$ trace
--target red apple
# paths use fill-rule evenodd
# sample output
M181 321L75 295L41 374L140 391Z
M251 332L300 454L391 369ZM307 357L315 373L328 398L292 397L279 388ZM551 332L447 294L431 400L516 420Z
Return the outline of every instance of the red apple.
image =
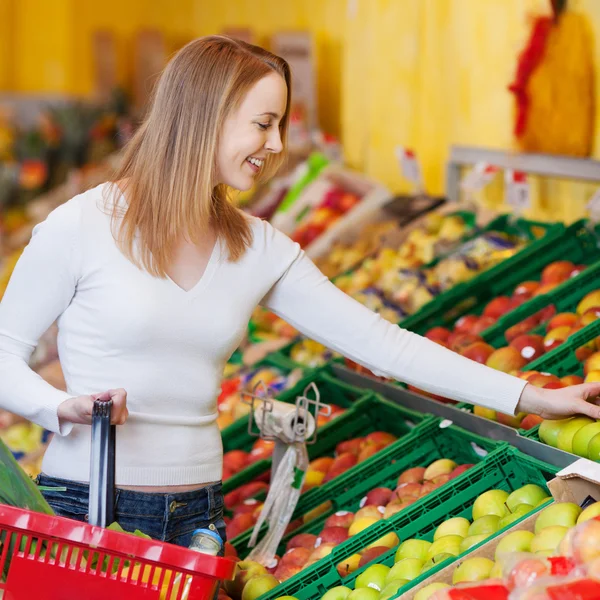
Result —
M374 455L381 450L386 447L385 445L373 443L374 442L368 442L363 445L360 451L357 458L359 463L364 461Z
M343 527L348 529L354 520L355 516L354 513L347 511L339 511L327 518L324 524L325 527Z
M520 352L511 346L507 346L497 350L492 354L490 356L486 362L487 366L506 373L519 370L526 365L528 361L521 356Z
M480 341L474 343L462 350L461 355L481 364L485 364L490 356L495 350L492 346L484 342Z
M547 325L547 330L549 331L556 328L564 326L572 327L576 325L579 319L578 315L574 313L567 312L565 313L559 313L552 317L549 321Z
M568 375L561 378L560 381L565 384L565 386L579 385L580 384L584 383L584 379L582 377L575 375Z
M506 313L512 308L511 303L511 299L507 296L499 296L494 299L488 303L483 312L483 315L487 317L491 317L496 320Z
M295 547L286 551L284 555L281 557L279 565L292 565L301 567L305 565L309 559L313 551L312 548L299 547Z
M302 567L295 565L289 565L284 564L282 565L280 560L280 562L273 574L276 579L283 583L297 574L302 570Z
M375 488L367 493L364 499L364 504L361 500L361 506L367 506L371 505L378 506L385 506L390 500L393 494L392 490L385 488L381 487L379 488Z
M419 483L423 482L424 474L426 469L423 467L415 467L404 471L400 476L398 480L397 485L404 483L410 483L415 482Z
M408 497L418 497L421 493L422 488L422 484L414 482L412 483L403 483L398 486L394 492L395 496L402 499Z
M309 464L309 468L314 471L318 471L326 474L331 467L335 459L331 457L322 457L314 460Z
M364 442L364 438L361 437L341 442L336 446L335 452L336 456L340 456L342 454L350 453L357 456Z
M544 268L541 275L541 280L542 284L561 283L569 278L576 266L570 261L557 261L552 263L551 263Z
M464 464L456 467L450 474L450 479L453 479L457 477L475 465L471 464Z
M386 446L391 444L397 440L397 436L387 432L383 431L376 431L371 433L366 436L365 441L377 444Z
M491 327L496 323L496 319L492 317L486 316L482 316L472 328L470 334L478 336Z
M483 340L478 336L467 333L460 333L455 336L453 335L449 340L450 349L456 352L460 353L464 349L472 344Z
M383 554L391 550L387 547L383 546L377 546L366 549L362 554L359 563L358 568L361 568Z
M528 414L521 423L520 427L525 430L531 429L542 422L543 418L538 415Z
M247 465L248 457L248 453L244 451L240 450L232 450L223 454L223 467L235 473L236 473L243 469Z
M530 316L522 321L507 329L505 333L505 339L510 343L514 339L519 336L529 332L537 326L539 322L538 318L534 316Z
M299 547L305 548L310 550L314 549L317 538L317 536L313 534L305 533L301 533L296 535L290 539L287 545L287 549L290 550Z
M239 497L239 501L241 502L247 499L255 497L263 493L267 493L269 487L267 483L255 481L241 486L238 489Z
M255 519L253 513L246 513L235 516L227 526L226 528L227 534L227 539L233 539L242 533L254 526L256 520Z
M461 317L457 320L454 326L454 332L459 333L469 333L472 327L477 321L479 317L475 315L469 314Z
M524 334L514 339L510 342L510 346L518 350L523 358L527 360L527 362L531 362L542 356L545 352L544 338L540 335L528 334Z
M250 513L254 513L257 508L262 506L263 503L253 498L250 498L239 504L233 509L233 513L234 517L240 514Z
M348 537L348 529L341 527L327 527L320 533L317 539L315 546L317 547L324 543L328 543L339 544L345 541Z
M345 472L357 464L358 460L356 456L350 452L346 452L336 457L327 474L323 482L325 483L331 480Z
M519 284L514 290L512 295L513 299L516 298L521 298L530 299L534 294L539 287L539 283L535 281L526 281Z
M439 342L440 341L446 343L451 332L447 328L441 327L434 327L425 333L425 337L433 341Z

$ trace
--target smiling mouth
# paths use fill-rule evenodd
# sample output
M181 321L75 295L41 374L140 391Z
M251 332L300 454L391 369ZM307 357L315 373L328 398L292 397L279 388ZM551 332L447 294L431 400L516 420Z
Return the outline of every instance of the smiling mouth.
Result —
M246 161L255 172L259 172L262 167L264 163L264 160L253 157L250 157L246 159Z

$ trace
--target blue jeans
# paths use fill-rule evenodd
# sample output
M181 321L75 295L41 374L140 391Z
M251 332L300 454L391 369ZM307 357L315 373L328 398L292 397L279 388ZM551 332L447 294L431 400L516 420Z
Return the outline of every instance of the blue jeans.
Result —
M226 539L225 523L223 519L223 504L222 484L218 483L190 492L170 494L138 492L116 488L115 501L115 518L124 530L132 532L137 529L157 540L188 547L195 529L207 527L211 524L215 525L224 543ZM36 480L38 485L59 488L55 490L42 490L43 496L58 516L85 522L88 517L89 485L82 483L54 478L40 474ZM66 488L66 492L59 489Z

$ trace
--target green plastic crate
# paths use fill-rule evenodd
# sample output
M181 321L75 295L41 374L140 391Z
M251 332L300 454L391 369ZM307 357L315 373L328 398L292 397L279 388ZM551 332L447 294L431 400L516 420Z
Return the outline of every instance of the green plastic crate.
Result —
M437 326L452 327L457 319L466 314L473 314L480 315L488 303L496 297L511 294L520 283L527 280L539 281L543 268L553 262L560 260L568 260L576 264L582 264L591 265L600 259L600 239L587 227L587 220L580 220L567 228L560 239L550 246L530 257L530 260L521 264L497 278L486 278L486 281L470 286L468 294L461 298L460 303L452 307L449 311L437 314L428 321L428 326L424 327L422 323L417 327L411 327L412 331L423 335L432 327Z
M491 285L495 281L506 279L514 272L521 272L534 260L538 257L546 254L550 248L556 245L564 234L566 228L561 224L551 224L529 221L521 219L513 220L508 216L502 216L494 221L494 230L525 235L532 241L518 253L504 261L481 273L469 281L460 283L447 291L442 293L414 314L401 321L400 325L404 328L413 331L425 331L434 326L439 315L447 315L448 320L454 319L468 311L472 306L463 304L463 298L468 298L477 292L479 288ZM543 235L538 238L534 237L536 231L543 231Z
M303 394L306 388L310 383L314 382L319 390L321 402L338 405L344 408L348 408L359 399L366 395L370 391L356 387L336 379L329 366L314 370L308 370L306 375L293 387L277 395L276 399L285 402L294 403L297 397ZM248 432L248 415L237 420L222 431L223 446L224 452L236 449L250 451L252 446L256 439Z
M395 532L401 541L413 538L432 540L436 527L450 517L461 516L471 519L473 502L483 492L492 489L503 489L510 492L528 483L535 483L547 489L546 482L554 477L558 469L521 453L513 447L505 445L492 453L483 461L448 484L389 519L377 523L333 549L332 553L262 596L260 600L274 600L279 597L289 595L294 596L300 600L319 600L327 590L339 585L353 586L356 578L367 566L342 579L336 568L343 560L389 533ZM399 590L398 595L402 594L454 561L460 560L464 555L449 559L437 565ZM377 558L377 562L391 566L396 552L395 548ZM498 532L486 540L501 534L506 529ZM466 552L473 552L473 547ZM514 526L518 521L509 526Z
M360 399L342 414L318 429L316 443L307 445L310 460L326 456L333 456L336 447L340 442L357 437L363 437L375 431L383 431L396 435L399 439L393 443L398 444L404 436L412 431L414 427L428 417L424 414L403 407L386 399L379 395L367 392L367 395ZM223 482L223 492L228 493L249 482L271 469L272 459L259 460Z
M412 433L341 475L327 484L312 489L301 497L291 520L301 519L304 515L331 500L331 508L322 515L299 528L284 538L280 550L283 550L290 538L299 533L316 533L320 532L326 519L332 514L340 510L357 511L361 500L374 487L396 487L399 475L406 469L418 466L426 466L440 458L450 458L461 464L469 464L479 462L483 456L504 445L505 443L489 440L455 426L441 427L443 420L432 417L414 429ZM251 533L246 532L231 541L242 557L248 553L247 544ZM419 500L415 505L423 502Z

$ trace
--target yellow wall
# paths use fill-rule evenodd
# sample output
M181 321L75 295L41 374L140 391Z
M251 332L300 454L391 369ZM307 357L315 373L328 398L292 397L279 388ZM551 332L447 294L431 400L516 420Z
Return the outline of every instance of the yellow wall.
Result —
M192 37L221 31L226 27L251 27L260 43L268 46L269 35L280 30L309 29L315 37L319 117L325 129L342 136L348 162L400 192L407 189L394 156L395 145L404 144L415 148L422 163L427 189L433 193L443 193L445 163L450 145L459 143L509 149L513 146L512 129L513 100L506 89L513 76L517 55L529 33L529 16L549 9L549 0L220 0L51 0L0 0L0 52L5 55L6 46L13 45L13 64L0 54L0 89L10 87L19 91L61 91L86 95L92 91L91 32L103 27L114 31L118 44L118 80L127 82L131 76L133 35L139 28L157 28L164 32L170 51ZM544 217L567 218L581 211L590 192L589 186L546 183L534 186L534 214ZM570 0L570 7L588 15L596 37L596 60L600 62L600 2L596 0ZM15 26L11 42L4 17L11 10ZM600 126L596 128L595 156L600 157ZM596 81L600 99L600 75Z

